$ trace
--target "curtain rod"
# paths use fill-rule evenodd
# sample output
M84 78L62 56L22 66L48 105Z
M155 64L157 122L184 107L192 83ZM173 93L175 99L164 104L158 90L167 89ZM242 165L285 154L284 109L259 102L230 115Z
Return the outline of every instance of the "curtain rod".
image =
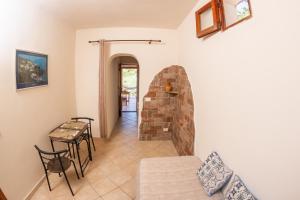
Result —
M147 43L152 44L153 42L157 43L161 43L163 41L159 40L104 40L104 42L149 42ZM97 40L93 41L89 41L89 43L99 43L100 41L101 40Z

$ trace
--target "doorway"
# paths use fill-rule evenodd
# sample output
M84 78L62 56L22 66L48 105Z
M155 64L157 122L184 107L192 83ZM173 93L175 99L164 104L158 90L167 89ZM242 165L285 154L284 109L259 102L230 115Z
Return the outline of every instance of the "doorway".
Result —
M121 64L120 69L120 79L121 91L120 98L121 103L120 110L122 112L137 112L138 108L137 101L138 103L138 66L136 65L125 65Z
M134 56L121 54L116 54L111 57L106 68L105 77L106 84L105 88L106 114L105 124L107 125L106 136L109 139L121 116L123 118L123 114L136 115L136 119L137 118L139 99L139 65L137 60Z

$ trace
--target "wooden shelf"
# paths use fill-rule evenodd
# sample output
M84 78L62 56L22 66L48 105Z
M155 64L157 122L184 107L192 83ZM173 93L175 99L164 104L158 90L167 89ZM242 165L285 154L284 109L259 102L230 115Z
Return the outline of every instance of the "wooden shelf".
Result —
M176 91L168 91L170 92L166 91L166 93L174 95L178 95L178 92Z

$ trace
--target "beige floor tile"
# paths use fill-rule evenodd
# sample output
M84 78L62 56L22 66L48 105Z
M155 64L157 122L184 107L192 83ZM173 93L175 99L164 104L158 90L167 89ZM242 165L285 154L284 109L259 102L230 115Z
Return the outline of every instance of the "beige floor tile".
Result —
M117 189L101 197L105 200L129 200L133 199L131 198L124 192L120 189Z
M115 172L120 170L121 168L113 163L114 162L110 161L105 163L100 164L97 168L99 169L107 176Z
M124 170L121 170L115 173L113 173L109 176L107 177L112 181L114 181L112 182L119 186L123 184L132 178L132 177L128 172Z
M100 197L100 196L93 188L90 184L85 184L85 185L81 187L77 192L76 190L75 199L76 200L94 200Z
M44 186L41 186L35 193L31 198L31 200L50 200L50 193L49 189Z
M51 188L55 188L56 186L60 184L65 180L63 174L60 178L59 175L56 173L48 173L50 183L51 187ZM46 180L45 178L42 184L43 185L46 187L48 187L48 185ZM68 175L71 174L70 170L68 170L67 173Z
M132 160L130 161L135 161L139 160L143 157L143 153L135 150L130 151L127 155L126 155L128 159Z
M62 182L61 182L53 188L52 192L50 192L50 199L53 200L64 200L62 199L69 200L73 200L73 197L68 187L66 182L64 181Z
M88 183L87 179L83 178L80 178L78 181L77 177L75 178L76 177L72 177L70 178L69 176L69 181L72 188L75 194L79 191L84 187L87 185L89 185L89 181Z
M134 157L130 157L125 154L121 154L119 155L113 159L112 160L113 163L118 166L118 167L123 168L127 166L136 159Z
M123 169L125 170L125 171L133 177L136 176L138 169L139 165L139 161L137 161L132 163Z
M110 151L105 153L104 155L110 159L111 159L111 160L116 158L122 154L122 151L118 149L116 148L118 147L114 147L113 150ZM116 146L118 146L117 144Z
M95 168L92 170L88 170L88 171L86 175L86 177L89 183L94 183L102 179L105 179L106 178L106 174L98 167L96 168Z
M57 196L51 197L51 200L74 200L74 197L67 195L60 195L62 196Z
M144 157L145 158L160 157L164 156L165 154L160 152L159 150L150 150L152 151L147 151L143 153Z
M137 185L136 180L135 178L132 178L121 186L120 185L120 189L130 196L130 197L134 199L136 196L136 189Z
M117 184L116 186L112 181L107 178L103 179L97 182L91 184L96 192L100 195L102 196L103 195L108 193L117 188Z

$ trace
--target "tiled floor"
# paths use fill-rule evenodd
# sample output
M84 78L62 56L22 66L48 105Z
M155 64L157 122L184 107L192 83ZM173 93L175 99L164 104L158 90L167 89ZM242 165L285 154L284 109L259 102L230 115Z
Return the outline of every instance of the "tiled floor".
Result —
M32 200L59 200L57 199L66 200L72 199L79 200L130 200L135 198L136 178L136 173L139 163L142 158L168 156L177 156L177 153L171 141L139 141L137 137L137 120L136 113L131 112L129 113L124 113L117 126L111 139L106 141L99 139L95 139L96 145L96 152L93 152L93 160L89 165L85 173L85 177L78 180L73 169L71 167L67 173L75 194L74 198L71 194L63 177L60 177L56 174L51 174L50 179L53 189L51 193L48 189L47 183L45 180L32 197ZM84 146L82 146L82 151L84 151Z

